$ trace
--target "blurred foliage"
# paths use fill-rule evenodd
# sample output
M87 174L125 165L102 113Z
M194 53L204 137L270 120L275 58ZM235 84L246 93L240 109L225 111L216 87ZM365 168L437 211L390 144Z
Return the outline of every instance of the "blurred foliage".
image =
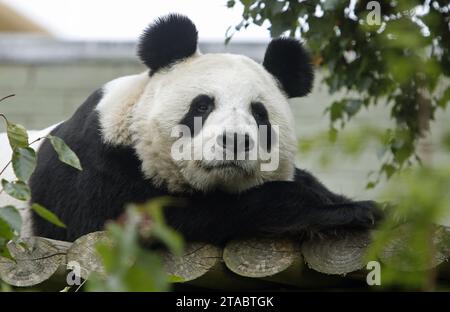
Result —
M320 164L324 167L330 166L337 158L335 153L340 153L355 160L359 158L364 151L369 149L375 151L377 159L383 163L382 170L389 179L397 170L391 163L393 155L387 152L387 146L394 143L402 137L401 133L395 132L401 129L390 130L381 129L378 127L365 125L360 127L356 130L341 131L338 137L336 131L323 132L307 138L301 138L299 142L299 148L302 153L307 154L322 149L323 142L329 141L333 152L329 152L325 151L319 154ZM371 177L366 186L369 189L375 187L380 180L381 176L379 172L373 178L374 172L369 172L369 177Z
M419 138L424 135L436 113L441 113L445 110L450 99L450 89L447 78L450 74L450 12L450 4L446 1L366 1L309 0L305 1L277 0L239 0L243 5L242 21L237 25L228 29L226 36L227 43L236 31L240 31L252 24L267 27L272 37L283 35L295 36L304 40L312 54L314 64L323 69L324 77L322 83L328 86L330 94L339 94L341 98L331 103L326 110L330 118L330 128L331 138L337 137L338 129L344 127L362 108L383 104L391 111L390 117L395 121L395 129L385 129L387 140L384 141L384 148L391 156L383 158L379 171L379 176L391 177L393 173L420 160L415 150ZM231 0L226 2L229 8L234 7L236 0ZM378 177L369 185L374 185L379 181Z
M450 225L450 166L438 169L426 166L421 167L407 169L390 181L384 191L382 198L390 203L396 209L388 209L386 219L375 233L374 242L368 252L367 259L374 259L383 252L385 248L401 237L403 240L401 246L397 244L396 253L390 257L389 263L382 271L383 286L397 286L410 289L435 290L437 286L435 272L427 269L433 267L433 260L443 256L438 253L448 254L450 250L450 228L436 226L444 221L446 225Z
M374 233L373 242L369 249L366 257L366 261L380 260L380 256L393 245L395 252L389 259L388 264L382 267L382 286L391 289L428 290L435 290L440 289L437 279L437 272L433 268L433 260L447 257L450 252L450 169L450 130L443 133L441 141L434 143L443 150L444 161L434 166L423 164L419 166L412 166L399 171L389 167L385 169L386 174L393 177L382 187L378 198L385 210L386 215L384 220ZM336 165L333 161L343 158L336 157L337 152L356 160L366 150L375 150L377 155L381 159L389 155L385 150L386 142L396 137L390 131L386 132L380 128L366 125L354 130L347 129L341 132L338 138L334 137L330 146L332 152L325 150L318 155L323 166ZM309 153L315 150L320 150L324 142L331 133L323 132L312 137L300 140L299 148L304 153ZM375 187L373 182L368 182L367 188ZM440 223L448 228L439 227Z
M180 277L168 276L165 272L161 257L156 251L145 248L141 241L145 242L145 245L161 242L167 247L169 251L177 255L181 254L183 247L183 242L181 236L165 224L161 208L171 199L165 198L159 198L151 201L144 205L139 206L133 205L129 206L119 222L108 224L107 229L110 243L99 244L98 249L106 271L104 276L94 275L88 281L86 289L90 291L166 291L170 289L170 282L181 281Z
M385 210L386 215L384 220L374 233L373 242L369 249L366 257L366 261L380 260L380 256L393 245L395 252L381 271L381 286L389 289L434 290L440 289L437 279L437 272L432 268L434 259L445 258L450 252L450 169L450 130L443 133L441 140L435 143L442 150L444 161L434 166L423 164L419 166L412 166L399 171L389 167L385 169L386 174L392 177L381 189L378 198ZM338 138L334 137L330 145L331 151L327 149L319 153L319 158L323 166L339 165L333 162L342 157L336 157L337 152L356 160L366 150L375 150L377 155L380 159L390 156L385 150L386 142L396 137L390 131L386 132L380 128L366 125L355 129L347 129L341 132ZM311 137L300 140L299 148L301 152L305 154L322 149L324 140L328 140L330 133L323 132ZM375 187L373 182L368 182L367 188ZM439 227L440 223L448 228Z

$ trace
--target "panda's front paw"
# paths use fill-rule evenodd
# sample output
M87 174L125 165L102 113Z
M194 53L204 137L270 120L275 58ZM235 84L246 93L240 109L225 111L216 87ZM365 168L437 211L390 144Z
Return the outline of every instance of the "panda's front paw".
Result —
M373 201L358 201L353 203L351 208L352 210L352 219L348 225L348 226L352 227L369 229L376 227L383 218L384 214L379 204Z

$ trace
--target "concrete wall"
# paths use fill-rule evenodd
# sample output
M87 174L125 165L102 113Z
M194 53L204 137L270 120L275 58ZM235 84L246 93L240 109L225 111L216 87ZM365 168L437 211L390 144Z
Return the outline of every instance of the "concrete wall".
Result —
M72 41L68 42L55 40L50 38L33 36L14 36L0 35L0 98L8 94L17 94L14 98L0 104L0 111L30 129L38 129L66 118L70 116L89 94L110 80L121 76L139 73L145 70L135 55L135 42L114 43L108 42L80 42ZM202 43L200 47L203 52L224 52L241 53L259 59L263 56L264 46L259 44L245 43L224 47L222 43Z
M131 42L118 44L108 43L62 42L44 38L32 38L0 37L0 97L14 92L17 96L0 104L0 112L4 113L10 120L23 124L29 129L39 129L68 118L90 93L108 81L117 77L141 72L145 69L134 56L135 44ZM354 159L340 152L339 148L333 146L325 140L314 153L306 155L299 153L297 162L300 167L308 168L334 190L359 198L365 198L375 195L365 189L368 171L379 168L375 147L367 151L358 159ZM311 95L305 98L292 100L292 107L295 117L298 137L305 137L328 129L328 118L323 112L332 99L317 77L314 90ZM427 160L434 162L450 161L448 155L444 154L438 143L442 132L450 123L450 113L440 114L432 129L433 136L427 142ZM240 44L223 47L222 43L202 43L201 50L205 52L217 52L224 51L245 54L258 60L262 58L266 46L259 44ZM383 127L391 125L388 121L389 111L382 105L376 108L361 112L351 123L350 128L361 132L359 125L370 123ZM320 158L323 153L329 153L336 161L328 167L321 166Z
M143 71L143 67L136 63L114 64L88 64L84 62L75 62L64 64L0 64L0 94L5 95L13 93L17 96L7 101L0 103L0 110L12 120L21 123L29 129L39 129L53 123L58 122L69 117L88 95L108 81L117 77Z

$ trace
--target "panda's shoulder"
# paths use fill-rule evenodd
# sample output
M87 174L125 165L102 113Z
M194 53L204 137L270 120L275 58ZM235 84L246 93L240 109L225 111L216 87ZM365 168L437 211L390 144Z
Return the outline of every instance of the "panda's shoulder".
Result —
M74 179L89 179L91 174L94 174L97 179L102 172L107 172L109 176L116 174L117 179L127 180L132 179L144 183L144 178L140 170L140 162L131 146L123 145L115 145L105 142L103 130L101 123L101 112L99 112L98 107L102 102L107 94L107 88L103 86L92 93L69 119L56 126L49 134L60 138L72 149L79 159L83 168L91 169L95 168L95 170L83 170L81 174L64 165L56 159L57 156L48 140L45 141L39 149L38 167L34 176L37 177L41 174L48 175L50 170L55 174L63 175L68 174ZM122 168L126 168L125 173Z
M97 126L104 128L102 124L102 119L109 116L119 116L123 119L123 115L118 113L122 111L120 106L128 102L135 102L142 92L148 80L148 71L140 74L120 77L112 80L108 82L101 87L92 92L88 97L69 119L60 124L52 133L67 136L72 136L89 130ZM100 129L94 129L96 133Z
M304 169L296 168L295 167L294 180L295 182L300 183L306 185L311 185L319 183L319 181L308 171Z
M119 77L106 83L102 88L102 99L98 104L96 108L100 113L108 112L113 110L120 106L125 102L135 101L142 93L149 80L149 75L148 70L144 72L139 74Z

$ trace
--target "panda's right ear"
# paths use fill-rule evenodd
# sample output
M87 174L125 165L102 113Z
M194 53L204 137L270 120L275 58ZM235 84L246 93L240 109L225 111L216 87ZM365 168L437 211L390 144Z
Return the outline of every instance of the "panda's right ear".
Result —
M168 66L180 60L190 57L196 52L198 37L197 30L194 24L188 17L178 14L171 14L158 18L154 23L150 24L140 37L138 48L138 55L145 65L149 67L152 74L160 69Z

